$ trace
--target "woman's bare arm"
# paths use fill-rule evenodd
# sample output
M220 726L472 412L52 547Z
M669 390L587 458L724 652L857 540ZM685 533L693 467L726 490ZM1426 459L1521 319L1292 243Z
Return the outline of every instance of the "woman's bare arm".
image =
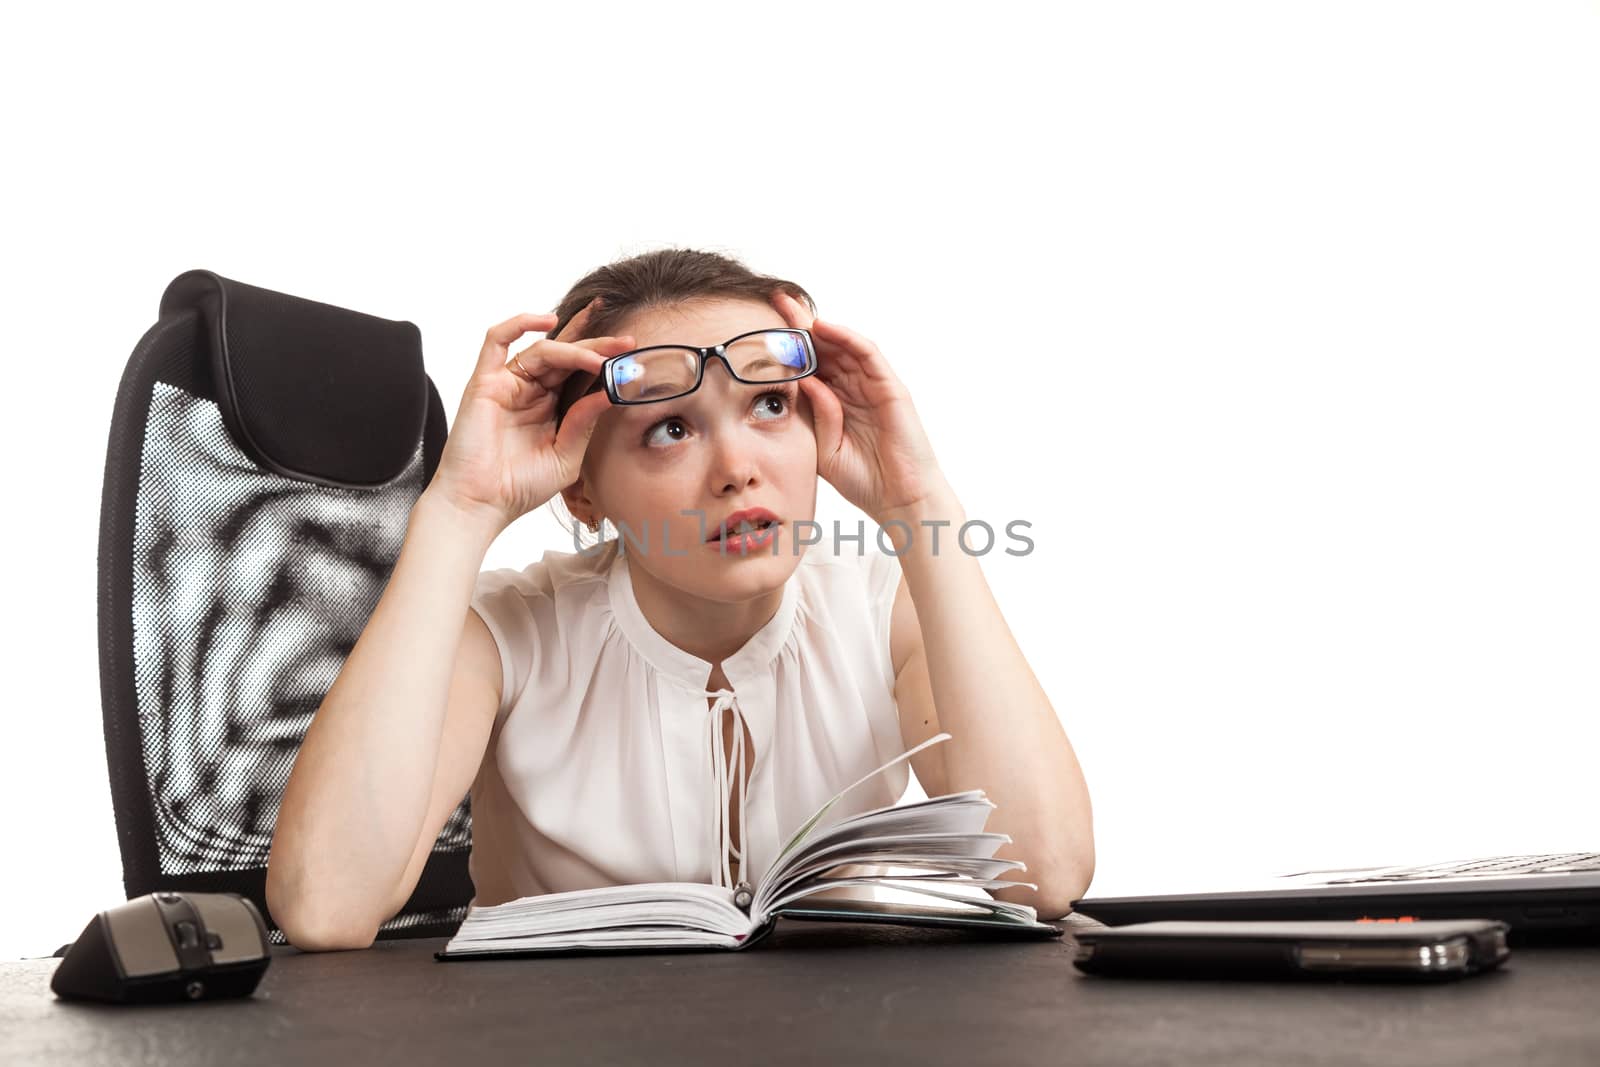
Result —
M410 895L440 827L467 791L483 755L500 697L502 667L492 637L468 604L483 559L498 530L478 516L462 512L430 489L414 505L402 549L382 596L307 731L281 801L269 861L266 890L269 910L291 943L306 950L370 946L381 923L393 915Z
M1037 885L1037 891L1015 886L992 892L998 900L1033 906L1045 920L1064 916L1091 883L1095 862L1091 802L1085 778L1064 728L1004 618L977 559L958 544L953 532L962 529L968 514L946 483L924 503L888 514L879 527L889 531L903 570L891 631L891 652L897 671L895 690L904 742L911 746L937 733L950 732L952 739L912 758L913 768L930 796L980 787L997 806L984 828L1014 838L995 853L997 859L1022 859L1027 869L1004 877ZM937 551L932 541L936 525L943 526Z
M281 801L268 865L267 900L273 918L293 944L309 949L366 947L409 897L443 822L468 789L484 754L500 698L502 667L493 638L468 605L487 549L501 530L576 480L595 424L611 403L605 391L580 400L558 419L555 402L563 382L575 370L598 374L607 358L633 347L630 335L560 340L583 335L598 297L568 321L558 337L543 337L511 359L508 346L527 333L555 326L555 314L520 314L489 328L430 484L413 507L401 552L382 596L307 731Z
M486 755L501 691L501 664L493 636L475 611L468 610L452 681L432 794L422 829L405 873L383 913L386 920L400 911L414 890L444 826L470 788Z

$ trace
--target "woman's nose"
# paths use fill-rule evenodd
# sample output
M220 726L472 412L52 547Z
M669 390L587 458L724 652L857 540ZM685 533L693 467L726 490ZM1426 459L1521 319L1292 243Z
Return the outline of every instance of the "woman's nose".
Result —
M717 418L711 429L710 468L712 487L718 491L741 488L758 478L762 442L759 434L740 417L734 415Z
M739 423L720 423L713 432L712 461L712 479L724 487L730 486L737 487L748 483L755 477L759 456L756 437Z

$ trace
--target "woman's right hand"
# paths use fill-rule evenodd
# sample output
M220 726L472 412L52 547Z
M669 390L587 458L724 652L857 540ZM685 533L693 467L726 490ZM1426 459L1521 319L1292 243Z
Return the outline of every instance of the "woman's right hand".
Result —
M575 481L596 422L611 404L604 389L588 395L570 407L556 433L556 404L563 382L576 371L598 374L605 359L634 347L632 335L598 337L571 342L561 338L581 336L601 298L596 297L571 319L556 338L542 338L517 354L517 363L508 363L510 345L526 333L552 329L558 317L553 314L521 314L490 328L429 487L464 513L483 516L498 532Z

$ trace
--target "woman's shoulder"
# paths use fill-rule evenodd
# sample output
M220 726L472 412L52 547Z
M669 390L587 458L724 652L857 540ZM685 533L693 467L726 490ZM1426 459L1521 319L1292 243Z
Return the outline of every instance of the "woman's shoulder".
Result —
M520 568L503 567L481 570L476 579L475 595L512 592L526 599L566 599L565 593L576 593L603 581L616 554L616 541L610 541L587 552L567 552L547 550L541 558Z
M832 545L826 540L808 548L802 559L802 572L808 575L811 581L827 587L829 592L836 593L846 588L865 595L872 603L879 603L887 597L891 598L898 585L901 569L898 556L884 550L868 538L859 543L848 541Z
M549 679L568 676L572 657L578 654L571 636L585 632L584 618L606 605L604 579L616 550L608 544L588 553L547 551L542 558L521 568L500 567L480 571L468 604L484 622L499 650L502 667L502 701L496 721L503 719L532 679L540 679L539 688L545 692Z

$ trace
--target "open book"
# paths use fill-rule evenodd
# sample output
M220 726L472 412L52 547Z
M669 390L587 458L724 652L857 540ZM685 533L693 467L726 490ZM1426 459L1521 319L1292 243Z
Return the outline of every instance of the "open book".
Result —
M997 807L976 789L828 820L828 813L852 790L915 753L952 735L941 732L883 765L834 796L799 829L757 881L730 888L706 883L664 882L602 887L530 896L500 904L472 907L437 959L451 960L540 954L748 948L770 933L779 917L965 928L989 934L1029 937L1059 937L1064 929L1039 921L1033 907L996 900L986 890L1033 883L996 880L1006 870L1027 870L1023 861L992 858L1009 835L982 832L990 811ZM864 874L848 870L860 865L904 870L908 873ZM880 887L915 902L877 899L871 887Z

